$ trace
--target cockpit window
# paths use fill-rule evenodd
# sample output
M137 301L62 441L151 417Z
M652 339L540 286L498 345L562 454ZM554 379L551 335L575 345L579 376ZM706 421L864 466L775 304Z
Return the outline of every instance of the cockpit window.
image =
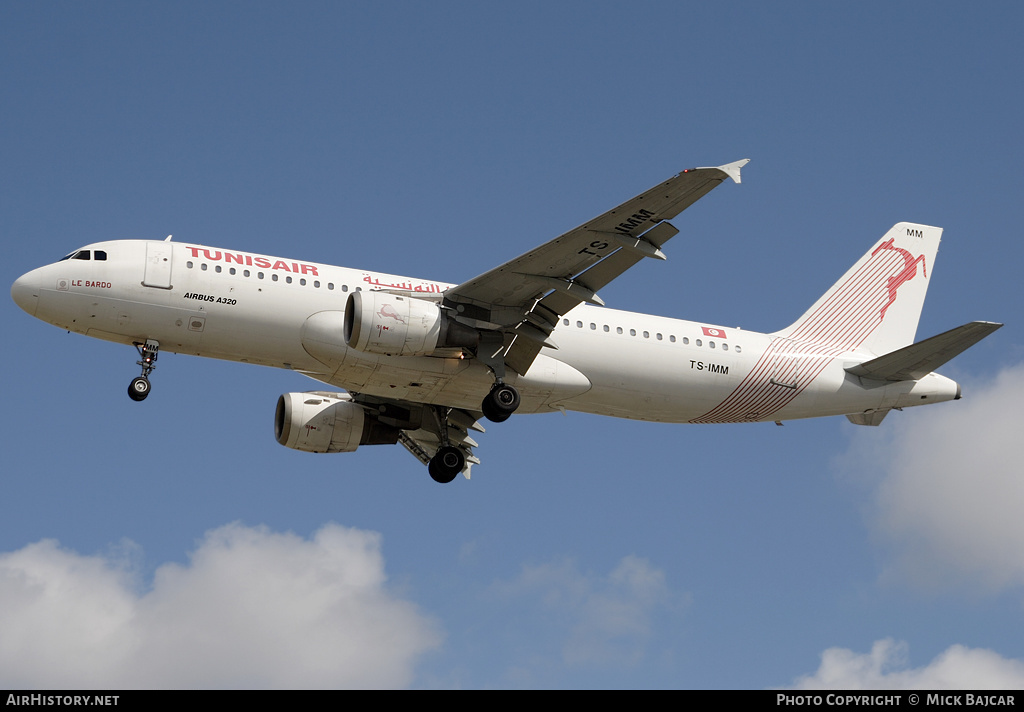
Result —
M99 261L105 261L107 258L107 254L105 251L97 250L93 254L93 259Z
M71 259L82 260L89 260L92 258L90 250L78 250L67 255L58 261L62 261ZM108 258L106 252L97 250L95 253L95 259L104 261Z

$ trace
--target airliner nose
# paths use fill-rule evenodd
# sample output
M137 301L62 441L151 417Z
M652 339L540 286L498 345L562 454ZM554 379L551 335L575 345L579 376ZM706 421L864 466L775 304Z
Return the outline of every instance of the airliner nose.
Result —
M39 293L38 282L34 277L34 273L30 272L22 276L15 281L11 288L11 295L16 304L30 315L35 316L38 304L38 297Z

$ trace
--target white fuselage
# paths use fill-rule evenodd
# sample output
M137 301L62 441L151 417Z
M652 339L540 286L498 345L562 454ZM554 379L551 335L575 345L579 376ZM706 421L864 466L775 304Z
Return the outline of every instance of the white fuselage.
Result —
M494 377L476 358L374 355L347 347L342 332L346 299L353 290L397 289L437 298L450 284L180 243L126 240L89 244L90 259L67 259L30 271L16 282L11 293L22 308L38 318L70 331L126 344L155 339L162 350L291 369L343 389L391 399L430 403L477 410ZM956 383L934 373L916 381L872 382L849 375L844 368L875 356L869 353L835 351L821 345L790 341L778 336L581 304L564 317L550 337L558 350L544 349L525 375L507 377L522 393L520 412L542 412L563 409L660 422L753 422L853 413L938 402L956 397Z

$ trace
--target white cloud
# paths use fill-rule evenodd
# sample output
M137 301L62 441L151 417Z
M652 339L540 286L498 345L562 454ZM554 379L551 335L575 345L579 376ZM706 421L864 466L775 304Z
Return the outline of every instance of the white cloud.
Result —
M532 611L522 618L515 617L515 629L522 631L540 622L545 632L534 640L554 634L560 641L560 661L571 666L629 666L638 664L644 659L653 631L655 614L678 603L666 585L664 573L645 559L626 555L607 576L585 575L570 561L525 567L518 579L496 585L496 590L508 599L539 599L543 612Z
M992 650L967 648L961 645L953 645L924 667L907 668L907 645L887 639L875 642L870 653L859 655L848 649L830 648L823 653L820 667L814 674L797 678L791 689L818 690L830 689L875 690L949 689L970 690L1024 690L1024 661L1003 658Z
M310 539L232 524L206 533L187 566L166 563L157 570L150 591L140 594L128 569L109 557L84 556L60 548L57 542L48 539L0 557L0 686L65 688L210 687L405 687L412 682L414 665L424 653L440 645L439 627L407 602L387 590L378 534L329 524Z
M862 472L877 473L876 496L871 525L896 547L896 571L924 585L963 580L997 589L1024 584L1024 519L1019 516L1024 497L1024 438L1021 431L1021 405L1024 401L1024 363L1004 370L988 386L965 387L962 401L891 415L879 430L890 428L889 432L859 433L845 464Z

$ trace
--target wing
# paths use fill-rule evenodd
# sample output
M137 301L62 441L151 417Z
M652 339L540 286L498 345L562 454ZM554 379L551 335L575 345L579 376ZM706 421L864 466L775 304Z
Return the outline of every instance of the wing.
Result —
M728 178L740 183L740 171L749 158L719 167L689 169L594 219L527 253L445 292L444 302L456 319L474 328L498 331L504 335L505 363L521 374L527 371L542 347L558 348L548 338L561 316L583 302L604 305L596 292L645 257L666 259L660 248L679 231L667 222Z

